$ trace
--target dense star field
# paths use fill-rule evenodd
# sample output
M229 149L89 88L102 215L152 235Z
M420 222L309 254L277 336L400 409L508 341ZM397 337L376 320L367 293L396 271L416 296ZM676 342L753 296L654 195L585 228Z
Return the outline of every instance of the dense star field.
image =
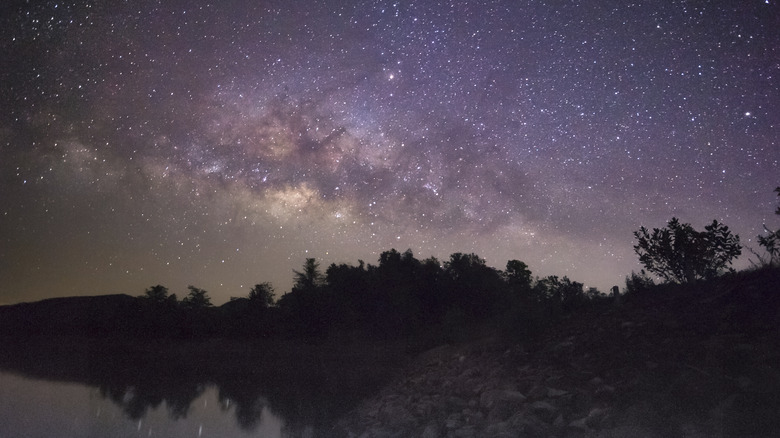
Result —
M685 2L471 1L117 1L10 1L0 14L0 304L64 295L120 293L139 295L152 284L163 284L182 297L188 283L207 290L217 304L248 293L252 285L269 280L283 294L307 256L322 263L375 263L380 252L392 248L445 261L452 252L476 253L501 270L509 258L525 261L535 275L563 275L605 291L639 267L632 232L642 226L661 227L674 215L698 229L717 218L753 247L763 224L777 228L775 187L780 185L780 7L774 0ZM745 250L739 266L748 265L749 252Z

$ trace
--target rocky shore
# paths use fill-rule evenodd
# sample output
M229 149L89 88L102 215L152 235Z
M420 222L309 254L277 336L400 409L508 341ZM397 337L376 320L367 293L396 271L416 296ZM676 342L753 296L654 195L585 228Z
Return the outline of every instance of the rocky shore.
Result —
M765 437L780 435L780 358L777 297L764 296L764 286L737 283L717 289L684 295L664 294L638 298L621 306L606 306L569 317L550 329L536 347L524 347L492 337L459 344L442 346L419 355L403 376L338 422L331 436L360 437L605 437Z
M613 427L612 408L615 388L599 377L586 373L566 375L551 367L540 368L527 364L511 371L509 364L525 354L511 349L500 351L492 340L482 340L467 345L440 347L423 354L409 370L407 375L387 388L377 397L365 403L346 421L338 426L349 436L372 437L391 437L416 436L429 438L440 437L471 437L484 436L501 437L524 436L586 436L589 432Z

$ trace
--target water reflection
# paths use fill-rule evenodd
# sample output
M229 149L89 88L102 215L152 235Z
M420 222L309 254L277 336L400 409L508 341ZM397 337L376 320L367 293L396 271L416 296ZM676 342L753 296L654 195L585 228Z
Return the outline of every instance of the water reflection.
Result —
M150 345L127 344L81 339L61 339L3 343L4 350L0 356L0 424L14 436L188 436L252 436L275 437L326 436L334 421L379 387L389 375L383 361L364 353L352 357L346 352L325 352L321 349L288 345L262 346L237 343L180 343L172 342Z
M142 415L134 419L128 415L127 406L139 406L133 394L126 393L127 399L117 401L112 398L105 398L104 388L97 388L78 383L32 379L0 371L0 423L8 436L41 437L155 437L281 437L290 435L283 420L272 412L266 405L258 404L251 429L240 425L234 420L238 406L221 397L215 385L204 386L183 411L181 405L168 405L166 400L154 406L147 406Z

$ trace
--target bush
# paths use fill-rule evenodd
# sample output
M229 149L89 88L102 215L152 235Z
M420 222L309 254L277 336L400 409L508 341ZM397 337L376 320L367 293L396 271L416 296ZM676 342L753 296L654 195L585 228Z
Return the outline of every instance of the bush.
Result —
M641 270L639 274L632 271L630 276L627 276L625 280L625 285L624 294L632 294L646 292L655 286L654 281L647 274L644 270Z
M664 229L654 228L651 234L644 226L633 233L638 241L634 248L641 262L647 270L663 277L666 281L678 283L689 283L702 279L713 278L725 270L734 271L728 267L734 259L742 253L739 236L732 234L728 228L715 220L701 232L694 230L690 224L680 223L677 218L672 218Z

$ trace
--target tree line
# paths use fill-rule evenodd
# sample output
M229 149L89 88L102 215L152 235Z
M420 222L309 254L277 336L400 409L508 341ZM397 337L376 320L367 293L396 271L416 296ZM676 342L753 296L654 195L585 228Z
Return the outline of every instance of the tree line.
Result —
M361 334L384 338L396 338L427 333L440 339L456 337L465 330L489 323L516 337L531 338L559 317L591 304L611 299L608 295L563 276L534 277L527 264L519 260L508 260L504 271L487 266L484 259L475 254L454 253L444 263L433 257L419 260L410 249L402 252L393 249L380 253L378 264L332 264L323 270L315 258L307 258L300 271L294 270L293 289L276 300L271 283L260 283L252 287L246 297L235 298L215 311L205 290L189 285L189 294L180 301L162 285L150 287L143 296L161 316L170 318L168 330L185 327L184 334L217 334L237 336L296 336L310 338L325 338L335 333L340 335ZM669 283L689 283L711 279L733 270L730 265L741 253L740 237L715 220L702 231L695 230L691 225L672 218L664 228L647 229L643 227L633 233L636 240L634 250L645 270L627 276L624 293L651 289L657 279ZM758 256L761 264L775 266L780 252L780 231L767 230L767 236L759 236L758 242L769 256Z
M487 266L484 259L475 254L455 253L443 263L434 257L419 260L410 249L402 252L393 249L380 253L378 264L367 264L360 260L357 265L333 263L323 270L315 258L307 258L300 271L294 270L294 286L277 300L271 283L261 283L252 287L246 297L235 298L214 311L206 292L193 286L189 287L189 294L180 301L161 285L149 287L142 297L169 312L196 313L207 319L220 313L224 317L221 322L211 321L211 331L224 331L231 335L264 336L298 336L310 338L323 338L333 334L364 334L374 337L395 338L417 334L431 330L443 337L454 336L457 331L491 321L507 321L511 315L523 315L525 320L538 322L575 310L591 301L606 297L595 289L585 290L584 285L566 277L550 276L536 279L523 261L509 260L504 271Z

